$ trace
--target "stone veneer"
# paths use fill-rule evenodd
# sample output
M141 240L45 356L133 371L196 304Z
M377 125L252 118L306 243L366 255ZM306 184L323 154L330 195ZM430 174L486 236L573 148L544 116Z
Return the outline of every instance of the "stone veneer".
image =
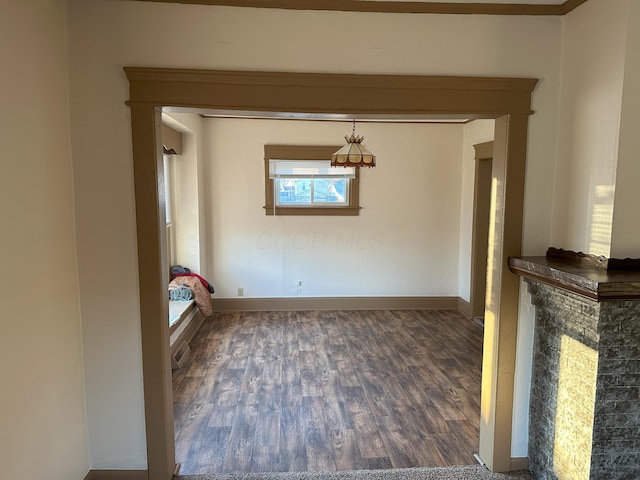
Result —
M539 480L587 480L640 479L640 299L598 301L557 286L552 286L534 279L526 278L536 312L529 432L529 468Z

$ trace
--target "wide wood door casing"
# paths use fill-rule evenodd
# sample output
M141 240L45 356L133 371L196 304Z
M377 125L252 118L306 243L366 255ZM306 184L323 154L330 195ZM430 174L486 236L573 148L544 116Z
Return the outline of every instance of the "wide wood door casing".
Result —
M492 279L488 284L487 317L492 318L485 325L480 442L480 455L491 470L506 471L511 469L510 446L519 279L508 271L507 257L521 255L522 212L528 117L531 113L531 95L537 79L516 78L325 74L174 69L124 67L129 83L135 184L139 282L148 467L150 480L169 480L173 475L175 460L171 403L171 371L169 359L168 323L158 320L166 317L167 297L164 273L168 270L161 219L164 213L159 206L163 183L161 161L159 109L165 107L308 113L326 113L392 115L408 114L434 118L496 118L495 154L491 180L499 185L491 218L488 269Z
M475 170L472 237L470 297L471 309L471 315L473 319L484 319L486 292L487 262L491 200L493 141L475 145Z

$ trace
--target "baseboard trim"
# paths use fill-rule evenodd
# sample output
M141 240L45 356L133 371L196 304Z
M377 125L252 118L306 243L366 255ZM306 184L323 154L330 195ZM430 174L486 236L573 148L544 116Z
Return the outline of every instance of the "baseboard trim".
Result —
M528 470L528 457L514 457L516 458L511 458L511 464L510 462L511 470L512 471Z
M473 311L471 303L467 301L460 297L458 297L458 299L457 310L468 318L471 319L473 315Z
M90 470L86 475L84 480L148 480L148 470Z
M452 310L458 310L458 297L406 297L297 297L275 298L220 298L213 301L214 311L219 312L244 311L292 311L315 310Z

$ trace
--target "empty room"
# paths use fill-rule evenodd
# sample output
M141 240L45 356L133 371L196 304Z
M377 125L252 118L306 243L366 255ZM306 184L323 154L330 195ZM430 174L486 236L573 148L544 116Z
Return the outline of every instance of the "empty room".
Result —
M630 0L34 0L1 2L3 173L0 177L4 252L2 374L0 456L4 476L27 480L188 480L198 471L211 478L273 477L327 480L403 479L415 473L422 479L620 479L640 477L638 379L640 296L639 145L640 103L640 1ZM354 144L366 147L361 166L344 168L344 148Z
M477 145L491 146L494 124L492 120L405 118L347 120L336 115L293 120L266 113L259 118L204 111L197 114L163 113L166 151L174 151L171 138L179 134L178 154L165 157L168 192L170 262L202 275L214 284L213 314L186 338L188 346L181 349L177 333L185 327L172 327L173 372L176 455L183 474L265 471L345 470L474 464L478 449L483 307L474 322L470 301L472 242ZM376 159L375 168L330 166L331 156L354 134ZM486 255L480 260L481 276L486 275ZM490 189L483 192L489 205ZM484 302L484 288L477 294Z

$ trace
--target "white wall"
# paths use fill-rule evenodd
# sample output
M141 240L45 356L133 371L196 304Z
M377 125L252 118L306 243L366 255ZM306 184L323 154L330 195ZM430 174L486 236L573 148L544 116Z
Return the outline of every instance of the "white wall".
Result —
M201 230L201 219L204 219L204 190L201 186L203 149L202 119L199 115L180 113L163 113L163 122L182 133L182 154L174 156L174 216L173 220L175 231L175 249L176 263L189 268L194 272L206 277L206 263L204 259L204 248L207 243L206 238Z
M74 213L68 106L65 2L49 0L22 2L0 0L0 60L3 66L0 75L0 143L2 147L2 172L0 176L0 248L3 273L0 279L0 302L2 306L0 344L0 412L0 462L3 478L30 480L50 479L55 480L82 479L89 470L87 431L82 360L82 340L74 230Z
M512 76L541 78L533 96L533 114L530 125L524 231L525 253L542 253L548 247L552 196L550 172L554 172L559 88L560 18L533 17L410 15L292 11L97 0L69 0L70 58L73 145L83 321L92 466L103 468L142 468L146 465L136 261L136 245L129 114L125 103L128 88L122 65L322 72ZM375 35L362 35L353 25L363 24Z
M462 125L440 125L359 123L356 132L365 136L365 146L377 156L377 168L360 170L360 215L352 217L302 216L266 216L264 210L264 144L342 145L344 135L352 132L350 123L233 119L208 119L205 124L209 145L209 183L211 194L211 238L214 248L214 282L217 287L216 297L235 297L237 287L243 287L246 297L289 297L297 280L302 281L302 296L457 296L457 271Z
M627 31L626 18L629 1L590 0L563 18L562 48L563 52L561 109L554 217L552 244L559 247L600 255L610 256L611 234L615 188Z
M560 118L551 245L606 256L640 256L640 233L637 212L639 197L637 186L640 179L640 164L637 160L638 142L640 63L639 59L640 3L633 1L590 0L562 19L562 84L560 100ZM514 404L514 431L526 429L524 412L528 412L532 344L534 325L533 319L534 309L522 281L521 285ZM512 439L512 456L526 456L527 446L520 437ZM537 184L547 192L554 179L532 183L528 172L527 191Z
M638 187L640 183L640 136L637 129L640 124L640 2L629 2L628 25L626 43L626 51L619 147L616 180L615 203L613 215L613 223L611 243L611 256L617 258L640 258L640 223L638 213Z
M471 267L472 241L473 215L475 180L475 168L476 162L474 145L490 141L494 139L494 120L476 120L463 125L462 179L460 219L460 242L458 268L458 278L459 288L458 295L466 301L470 301Z

